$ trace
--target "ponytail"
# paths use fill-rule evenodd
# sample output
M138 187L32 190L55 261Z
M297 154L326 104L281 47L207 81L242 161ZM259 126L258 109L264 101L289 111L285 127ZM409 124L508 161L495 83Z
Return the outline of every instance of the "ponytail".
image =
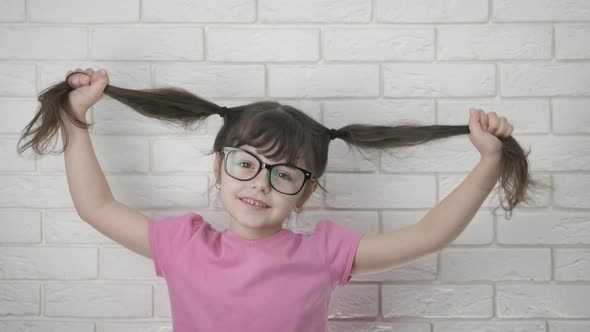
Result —
M208 116L215 114L223 115L227 109L217 105L179 88L165 88L145 90L135 90L116 87L108 84L103 92L108 96L130 107L144 116L179 124L186 130L193 123L201 124ZM37 155L52 154L60 154L65 151L69 140L67 132L64 128L66 118L79 128L89 129L92 125L78 119L73 112L69 103L69 94L73 89L68 85L67 76L65 81L54 85L44 90L38 97L41 105L34 117L23 130L17 145L17 153L22 156L24 151L31 147ZM56 152L52 151L47 152L48 143L55 135L61 126L64 136L64 145L62 150ZM71 74L85 74L82 72L74 72ZM22 144L25 139L29 140Z
M354 124L337 129L329 129L331 137L339 138L345 141L348 145L366 149L386 150L388 149L416 145L452 136L470 134L469 125L429 125L425 126L415 125L383 126L377 126ZM530 152L525 153L521 147L513 137L497 137L502 143L501 161L499 165L500 171L499 181L504 193L505 198L501 197L502 191L499 191L501 207L508 212L507 219L510 219L513 209L522 202L530 202L530 198L528 191L529 187L550 187L532 179L529 173L527 157Z

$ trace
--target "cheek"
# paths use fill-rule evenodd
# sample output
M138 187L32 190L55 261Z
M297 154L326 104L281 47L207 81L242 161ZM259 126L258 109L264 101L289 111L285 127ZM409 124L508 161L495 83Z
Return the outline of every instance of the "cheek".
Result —
M223 178L221 182L221 187L220 192L222 196L226 196L227 197L232 196L236 196L239 192L241 189L241 183L236 181L231 181L234 179Z
M222 182L221 188L218 192L218 202L223 208L228 209L236 205L237 201L237 196L239 196L239 190L233 186L227 183Z
M280 207L280 209L284 211L285 214L290 214L293 210L295 208L296 200L291 198L286 199L283 197L279 197L279 198L275 200L275 207Z
M220 182L220 190L218 191L220 199L226 199L231 198L237 196L237 195L240 190L241 183L237 181L233 181L234 179L228 177L226 174L222 173L221 175Z

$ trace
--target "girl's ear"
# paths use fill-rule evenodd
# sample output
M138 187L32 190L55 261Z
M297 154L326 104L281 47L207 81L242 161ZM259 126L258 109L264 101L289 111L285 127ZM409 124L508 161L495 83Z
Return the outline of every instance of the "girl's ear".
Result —
M316 190L318 186L316 182L312 180L309 184L305 189L303 194L300 198L297 204L298 207L302 207Z

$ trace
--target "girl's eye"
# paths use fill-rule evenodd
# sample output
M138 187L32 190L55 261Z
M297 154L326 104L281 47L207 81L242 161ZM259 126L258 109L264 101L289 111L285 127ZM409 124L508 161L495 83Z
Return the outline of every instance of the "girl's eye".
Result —
M283 172L279 172L278 175L281 178L285 180L290 180L290 178L289 174Z
M252 165L248 162L239 162L238 165L245 168L250 168L251 166Z

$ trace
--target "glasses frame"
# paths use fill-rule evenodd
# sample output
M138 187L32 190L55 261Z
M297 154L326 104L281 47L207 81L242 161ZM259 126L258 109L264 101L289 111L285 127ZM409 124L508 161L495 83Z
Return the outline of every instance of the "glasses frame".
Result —
M285 163L275 164L267 164L262 161L255 155L251 152L239 148L223 146L222 151L224 154L224 170L227 175L239 181L249 181L253 179L260 173L262 169L268 169L268 180L271 188L280 193L286 195L297 195L302 189L307 181L313 178L312 173L302 168L289 164ZM304 180L300 188L294 193L286 193L281 191L274 187L272 183L271 178L272 169L278 166L287 166L301 170L304 174ZM254 158L259 162L259 167L255 174L251 178L247 179L239 179L233 176L228 172L227 167L227 159L230 151L241 151L246 153L250 155Z

